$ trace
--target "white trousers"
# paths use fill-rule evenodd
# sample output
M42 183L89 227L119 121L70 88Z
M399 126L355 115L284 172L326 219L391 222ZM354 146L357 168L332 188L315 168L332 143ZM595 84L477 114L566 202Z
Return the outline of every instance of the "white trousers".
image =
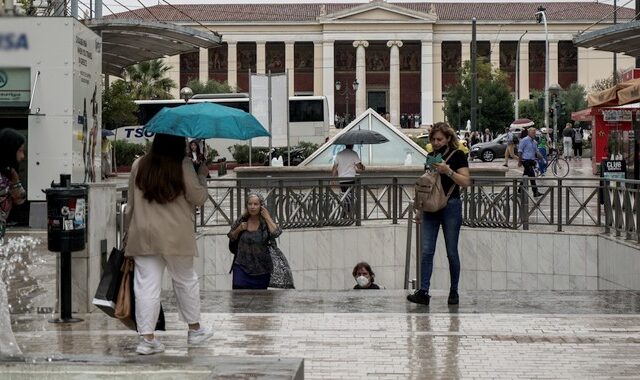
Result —
M198 278L193 266L193 257L187 256L163 256L155 255L151 256L135 256L134 285L136 321L140 335L154 333L159 314L162 277L166 267L172 279L173 288L175 292L180 319L189 324L199 323L200 319L200 294Z
M572 156L573 148L572 150L573 143L573 139L570 137L563 137L563 157L566 158L571 158Z

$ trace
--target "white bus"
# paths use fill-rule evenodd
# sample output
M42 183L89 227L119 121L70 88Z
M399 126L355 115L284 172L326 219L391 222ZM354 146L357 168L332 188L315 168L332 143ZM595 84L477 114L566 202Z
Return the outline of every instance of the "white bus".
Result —
M322 144L329 135L329 126L330 122L326 97L322 96L291 96L289 100L289 126L290 146L297 146L301 141ZM138 125L120 128L118 132L118 139L125 139L132 142L141 142L154 135L144 130L143 126L164 107L174 107L186 104L184 100L176 99L169 100L136 100L135 102L138 106ZM231 94L201 94L195 95L186 103L212 102L249 112L250 105L248 93L233 93ZM206 142L216 149L220 155L229 159L232 157L226 148L237 143L246 144L246 142L231 140L212 139Z

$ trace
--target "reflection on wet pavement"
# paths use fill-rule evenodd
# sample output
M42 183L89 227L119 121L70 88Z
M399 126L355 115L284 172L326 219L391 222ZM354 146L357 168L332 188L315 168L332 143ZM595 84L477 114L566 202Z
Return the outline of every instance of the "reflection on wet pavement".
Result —
M166 356L201 357L227 355L243 358L255 357L266 358L304 358L305 379L383 378L387 379L531 377L568 378L595 377L635 377L640 371L640 292L627 291L571 292L517 292L475 291L461 294L461 306L450 309L446 304L446 293L435 293L430 307L408 304L404 299L405 292L386 290L373 292L343 291L231 291L203 292L203 322L212 325L216 332L213 339L200 347L188 347L186 343L186 326L178 320L174 301L167 295L162 299L165 306L168 331L159 333L159 337L167 346ZM42 316L16 316L19 320L15 327L17 340L25 352L32 354L71 354L121 356L138 360L134 353L137 337L114 320L99 312L83 316L85 322L67 326L49 325Z

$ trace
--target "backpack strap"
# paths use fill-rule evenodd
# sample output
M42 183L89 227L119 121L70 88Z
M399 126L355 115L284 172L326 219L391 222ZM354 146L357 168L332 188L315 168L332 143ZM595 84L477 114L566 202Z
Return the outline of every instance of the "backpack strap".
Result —
M456 186L460 186L452 180L453 182L453 184L446 195L448 199L452 193L456 187ZM444 161L445 164L453 155L458 149L453 149L452 151L447 157ZM441 174L440 174L441 176L443 175Z

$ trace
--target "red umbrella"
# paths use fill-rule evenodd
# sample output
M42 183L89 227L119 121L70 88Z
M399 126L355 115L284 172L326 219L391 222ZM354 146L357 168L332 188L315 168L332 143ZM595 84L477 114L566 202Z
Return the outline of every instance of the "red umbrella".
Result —
M523 119L518 119L512 122L510 126L511 127L517 127L526 128L534 126L535 123L531 120L526 118L521 118Z

